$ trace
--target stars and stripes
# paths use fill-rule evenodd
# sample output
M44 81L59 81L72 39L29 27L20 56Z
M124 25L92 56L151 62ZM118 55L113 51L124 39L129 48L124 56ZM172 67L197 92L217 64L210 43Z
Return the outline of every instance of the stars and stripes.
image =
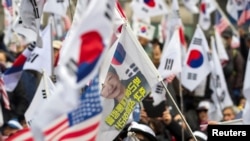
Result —
M250 21L250 2L249 0L246 4L246 6L239 18L238 21L237 25L238 23L238 25L242 25L248 21L249 19Z
M99 79L100 78L96 77L89 86L85 93L82 94L81 101L79 107L66 115L64 115L60 118L58 118L56 122L54 122L44 130L44 133L46 140L60 140L71 139L92 140L94 141L99 125L99 123L101 116L102 108L100 100L99 87Z
M221 13L217 10L215 12L215 25L214 26L215 28L218 32L220 35L229 25L228 21L224 18L226 17L222 17Z
M4 83L2 78L0 78L0 93L3 100L4 106L6 109L10 110L10 104L8 95L4 87Z

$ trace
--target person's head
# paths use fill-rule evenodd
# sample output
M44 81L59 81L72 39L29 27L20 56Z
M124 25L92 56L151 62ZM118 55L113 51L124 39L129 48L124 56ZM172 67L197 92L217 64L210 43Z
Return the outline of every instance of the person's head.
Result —
M7 56L5 51L1 50L0 51L0 59L1 71L4 71L6 69L7 61Z
M10 42L8 43L8 47L11 53L16 57L21 53L22 53L25 48L26 48L27 44L26 42L25 44L25 40L23 36L21 35L19 35L16 33L15 32L11 38Z
M130 141L129 139L136 138L140 140L141 141L157 141L154 131L147 125L143 124L140 124L136 122L132 122L130 126L128 127L127 140Z
M19 130L23 128L16 118L9 120L8 122L3 125L2 130L2 135L7 136L9 136L15 133Z
M242 95L239 99L237 106L241 107L243 109L245 106L246 102L246 98L243 96Z
M222 31L222 36L224 40L224 44L226 48L227 47L231 46L231 45L233 34L232 30L229 29L225 30L223 33Z
M203 122L207 122L208 120L208 112L210 105L209 101L203 100L205 101L201 101L198 106L196 110L197 110L198 116L199 121Z
M246 35L245 39L247 47L250 48L250 33L249 33L247 34Z
M236 118L237 112L237 108L234 106L229 106L225 107L222 111L223 115L223 121L227 121L234 120Z
M206 134L200 131L194 131L193 133L197 140L198 141L207 141L207 137L208 138Z

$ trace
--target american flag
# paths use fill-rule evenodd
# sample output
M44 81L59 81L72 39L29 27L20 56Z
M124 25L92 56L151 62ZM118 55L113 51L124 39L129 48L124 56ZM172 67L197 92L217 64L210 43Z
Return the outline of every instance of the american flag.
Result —
M245 8L240 16L237 24L239 25L243 25L245 23L249 20L250 20L250 2L248 1Z
M12 17L13 15L13 9L12 0L6 0L4 1L3 2L3 7L7 9Z
M97 76L90 84L87 89L85 93L83 93L79 107L71 112L59 118L45 129L43 132L45 136L45 140L63 140L72 139L77 140L94 141L99 127L99 124L101 117L102 108L100 99L99 88L99 79Z
M18 131L14 134L8 137L5 141L35 141L35 140L32 136L32 134L30 128L25 128L23 129L22 129Z
M215 27L214 25L215 28L218 32L220 35L229 25L228 21L224 18L226 17L222 17L222 16L218 10L216 10L215 13Z
M81 102L79 106L79 107L69 113L58 118L44 129L43 131L44 137L46 141L59 140L78 140L91 141L95 141L96 136L99 128L99 124L101 119L102 106L101 105L99 90L99 79L97 75L89 85L85 92L82 94L81 98ZM27 128L20 130L16 133L8 138L6 141L34 141L35 139L32 134L31 131L32 126L31 128Z
M5 89L3 80L4 79L0 78L0 93L2 97L4 104L4 106L5 108L10 110L10 104L8 95Z

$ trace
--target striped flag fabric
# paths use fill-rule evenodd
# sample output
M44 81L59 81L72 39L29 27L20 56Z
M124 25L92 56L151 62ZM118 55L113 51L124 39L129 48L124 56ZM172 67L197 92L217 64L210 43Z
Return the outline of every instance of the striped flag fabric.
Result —
M215 14L215 23L214 27L220 35L225 29L227 29L228 26L229 28L229 23L228 22L225 18L224 16L223 18L221 14L218 9L217 11L216 9Z
M17 85L22 73L25 62L29 59L30 59L30 56L36 45L36 42L32 42L34 43L30 43L26 49L19 55L11 67L4 72L3 76L3 80L5 84L6 91L11 92L14 90Z
M13 7L12 0L4 0L3 2L2 0L3 6L4 7L5 7L9 12L12 17L14 13L13 12Z
M99 127L99 123L101 118L102 108L100 99L99 82L99 78L97 75L90 83L86 91L82 94L81 99L80 105L74 110L67 114L63 115L60 117L54 122L46 128L45 128L43 132L45 137L45 140L82 140L95 141L95 138Z
M8 137L5 141L35 141L35 140L32 135L30 128L24 128L18 131L14 134L13 135Z
M246 6L240 16L237 23L239 26L244 24L245 23L250 20L250 1L247 1Z
M10 104L8 95L5 89L4 81L3 80L1 76L0 81L0 93L3 100L4 106L6 109L10 110Z

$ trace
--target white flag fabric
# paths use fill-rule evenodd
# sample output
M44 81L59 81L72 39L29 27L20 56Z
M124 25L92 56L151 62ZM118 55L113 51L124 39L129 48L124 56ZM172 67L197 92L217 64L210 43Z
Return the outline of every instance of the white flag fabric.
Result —
M148 23L143 22L139 21L135 21L133 24L133 30L135 34L135 35L143 37L149 40L152 40L154 35L155 29L155 27Z
M182 71L181 53L181 46L180 42L179 33L178 29L176 28L172 37L169 43L164 45L163 52L162 50L162 55L160 60L160 64L158 68L158 70L163 79L164 79L171 75L176 75Z
M208 30L210 28L211 24L211 20L210 16L212 12L216 10L216 7L213 0L202 0L200 6L199 24L203 30Z
M85 85L93 76L98 70L93 68L95 68L95 66L99 66L103 57L103 52L107 49L110 44L111 36L113 32L112 27L114 7L113 3L102 2L101 4L96 4L100 2L95 1L96 6L91 1L88 5L87 9L82 17L81 21L77 25L76 29L73 29L74 33L71 33L70 37L66 39L62 48L64 48L60 55L58 68L58 72L63 80L67 81L69 85L73 87L77 87L79 88ZM98 22L94 22L98 17ZM87 56L84 54L90 54ZM85 77L87 79L81 79ZM77 82L77 85L74 83Z
M197 26L197 27L194 34L188 49L181 75L182 77L182 82L183 86L187 88L188 90L193 91L207 76L211 71L210 68L210 61L211 57L209 53L209 49L207 41L203 32L199 26Z
M134 0L131 2L131 6L134 13L139 19L145 19L143 18L158 16L163 15L168 13L168 10L165 1L161 0L146 0L148 1L142 0Z
M222 66L219 59L218 54L216 50L216 46L213 36L211 39L212 55L213 65L210 67L212 67L212 71L210 81L210 87L213 91L213 95L218 99L217 102L219 102L214 104L220 105L221 110L225 107L233 105L233 103L230 94L229 94L226 82L223 71Z
M20 13L19 17L17 17L13 27L14 31L24 36L27 43L34 42L34 41L37 42L37 46L40 47L42 47L42 40L39 34L40 25L40 21L41 15L43 11L43 7L45 2L45 0L22 0L20 6Z
M228 54L227 54L224 46L223 41L218 31L218 30L215 29L214 31L215 33L215 39L218 55L218 56L222 64L223 64L224 61L228 61L229 59Z
M169 76L173 75L177 75L177 77L182 70L182 56L181 49L182 47L180 42L179 29L180 28L176 27L174 32L171 38L170 42L165 42L162 53L160 61L160 66L159 64L158 70L163 79L165 79ZM163 83L159 83L153 87L152 90L151 94L150 94L153 99L153 105L156 106L166 99L166 91L162 84ZM167 85L167 83L168 82L164 81L165 85Z
M112 31L112 23L113 11L115 3L115 0L101 0L103 1L96 0L92 0L89 4L87 9L82 17L80 24L76 27L78 29L72 34L73 38L68 39L75 39L64 43L70 43L67 45L65 45L67 53L63 54L60 54L63 59L60 64L63 69L59 68L58 72L59 80L56 86L55 94L51 95L47 102L39 108L39 113L37 114L37 118L33 120L31 126L32 132L35 137L40 140L44 140L44 133L41 132L49 125L59 117L68 113L79 106L80 102L80 98L82 93L82 89L99 73L99 69L101 62L101 56L103 56L104 50L108 45ZM93 22L96 18L100 22ZM79 40L83 40L81 44ZM82 74L79 76L77 75Z
M233 35L232 37L231 46L233 48L238 48L240 45L240 40L238 36L237 35Z
M47 0L45 3L44 7L43 12L53 13L61 16L66 16L66 13L69 5L69 1L67 0Z
M52 33L51 29L51 25L50 24L45 27L46 28L42 31L41 35L43 42L43 47L41 48L35 48L33 52L31 54L27 60L24 65L24 70L34 70L42 73L43 71L50 76L52 75L53 60L52 47L52 37L51 33Z
M6 91L11 92L15 89L21 77L23 70L24 65L26 61L30 56L32 52L36 46L35 41L34 43L30 43L25 49L15 60L11 67L7 69L4 73L3 78L3 80L5 84Z
M160 82L159 83L155 85L152 89L152 91L150 95L151 98L152 96L153 100L153 106L157 106L158 105L162 102L166 100L166 90L163 85L162 82ZM164 82L167 87L167 82L165 81L164 80L163 84Z
M28 125L29 127L32 123L32 120L36 118L36 113L38 113L38 107L42 105L50 96L50 95L54 94L55 89L55 85L54 84L51 80L47 75L46 72L44 72L41 79L35 94L32 100L32 101L29 106L25 113L25 118Z
M246 124L250 124L250 116L249 112L250 108L250 80L249 82L250 74L250 54L249 52L248 54L247 65L246 67L244 80L243 87L243 94L247 101L243 113L243 122ZM250 50L248 51L250 52Z
M240 14L239 16L239 12L243 10L245 7L246 0L228 0L227 2L226 9L227 13L236 21L238 21Z
M78 0L77 1L77 2L74 14L72 23L70 28L66 36L65 41L68 41L68 38L71 37L70 34L76 32L73 30L77 29L78 25L79 27L80 21L83 18L80 16L84 15L84 11L86 10L89 3L89 1L81 0L78 1ZM64 50L64 47L62 47L61 52L65 51Z
M184 5L188 10L194 14L200 13L199 12L199 10L197 6L196 5L198 4L199 0L182 0L182 1Z
M131 114L135 107L136 103L140 102L145 97L148 95L154 85L161 81L161 77L148 56L136 38L128 24L123 26L122 32L118 41L110 48L116 48L113 55L112 59L107 58L112 61L107 64L109 67L104 80L102 89L101 94L103 98L103 117L101 123L101 128L97 137L97 141L102 141L104 137L106 141L107 140L113 140L124 127L128 121Z
M177 27L178 28L183 28L182 31L184 28L180 15L179 10L179 4L177 0L173 0L172 2L171 9L171 13L168 13L170 14L164 16L164 18L168 18L166 19L167 21L166 31L164 31L167 36L166 42L169 42L171 40L172 36L174 33Z

